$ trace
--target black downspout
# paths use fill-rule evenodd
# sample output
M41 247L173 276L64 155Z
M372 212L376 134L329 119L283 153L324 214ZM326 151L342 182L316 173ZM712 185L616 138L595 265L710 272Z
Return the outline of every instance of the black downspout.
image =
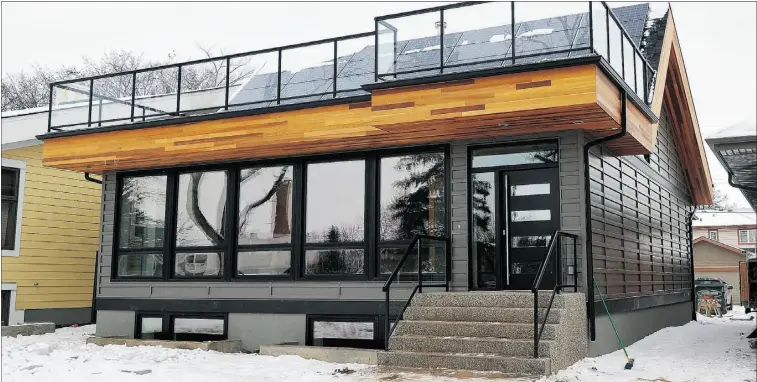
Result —
M91 177L89 173L87 172L84 173L84 178L88 181L99 184L102 184L102 180L101 180Z
M589 154L589 150L593 147L625 136L627 132L626 116L627 110L627 95L624 87L619 87L621 98L621 122L620 120L621 131L615 134L591 141L586 144L583 151L584 169L585 174L584 178L586 231L585 236L586 269L587 313L589 321L590 338L593 342L596 338L595 318L594 299L592 240L590 175Z
M694 215L696 211L696 207L694 207L688 216L687 222L688 236L689 252L691 285L690 286L691 290L692 314L692 321L696 321L696 304L695 281L694 263L693 250L693 228L692 224Z

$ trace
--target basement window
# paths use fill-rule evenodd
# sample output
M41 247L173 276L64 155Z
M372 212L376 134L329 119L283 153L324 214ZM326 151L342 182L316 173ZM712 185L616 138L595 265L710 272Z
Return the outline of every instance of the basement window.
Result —
M343 316L309 316L307 322L307 333L306 344L309 346L362 348L377 349L382 347L381 339L378 335L378 321L376 317L357 316L353 317Z
M196 313L192 314L182 313L145 312L137 314L135 337L141 339L148 339L182 341L215 341L227 339L227 320L225 314L213 313L214 314Z

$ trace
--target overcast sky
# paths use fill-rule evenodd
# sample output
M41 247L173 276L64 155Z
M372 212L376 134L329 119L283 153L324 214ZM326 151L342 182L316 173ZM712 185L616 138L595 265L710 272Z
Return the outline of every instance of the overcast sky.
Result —
M198 58L202 55L197 46L211 47L229 53L260 49L373 30L375 16L437 5L441 2L411 3L162 3L38 3L2 2L2 73L25 70L36 64L49 67L79 64L83 55L96 59L106 51L119 49L143 53L146 59L163 59L173 51L179 60ZM755 3L699 3L677 2L672 7L703 137L707 137L734 123L757 120L755 109L757 102L757 29L755 23L757 8ZM743 207L747 203L738 191L728 187L726 173L707 149L714 183L726 192L732 200ZM610 3L613 7L630 3Z

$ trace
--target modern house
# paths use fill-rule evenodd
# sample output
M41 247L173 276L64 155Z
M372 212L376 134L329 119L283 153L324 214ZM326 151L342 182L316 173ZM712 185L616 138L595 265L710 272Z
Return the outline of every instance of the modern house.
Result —
M85 180L81 173L42 166L43 143L34 136L47 131L48 107L2 113L2 256L0 260L2 269L2 325L42 322L52 322L58 325L91 323L96 258L99 242L101 199L101 185Z
M516 3L465 3L377 17L370 32L289 46L52 84L49 132L38 137L44 141L43 163L47 166L103 176L102 217L97 287L97 335L165 339L239 338L248 351L270 343L385 348L379 362L399 366L460 368L547 375L583 357L614 351L618 345L594 285L595 278L624 340L629 344L665 326L684 324L693 319L692 215L696 206L712 203L711 181L672 13L651 17L647 3L613 9L600 2L553 4ZM205 65L225 68L227 80L237 67L253 68L239 85L206 102L185 102L185 94L217 86L194 75ZM93 110L112 110L63 118L55 111L67 102L87 102ZM151 96L172 97L170 105L147 105L143 100Z

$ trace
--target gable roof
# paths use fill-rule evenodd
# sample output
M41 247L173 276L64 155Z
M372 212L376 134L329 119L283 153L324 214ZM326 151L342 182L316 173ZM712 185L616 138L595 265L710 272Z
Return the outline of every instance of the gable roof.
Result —
M656 29L655 36L651 40L651 49L657 50L657 44L659 43L659 51L657 71L651 104L652 111L659 116L664 106L672 123L673 133L677 141L682 164L687 173L693 200L696 205L711 205L713 200L712 189L712 180L702 138L679 41L671 9L669 7L667 12ZM658 43L660 33L663 29L662 38Z
M699 237L694 240L694 245L702 243L703 244L707 244L716 246L726 250L732 253L742 256L744 255L744 251L741 250L723 243L712 240L706 237Z
M697 227L726 227L731 226L735 227L750 226L757 226L757 214L750 211L714 211L703 210L695 212L695 218L692 222L692 226Z

